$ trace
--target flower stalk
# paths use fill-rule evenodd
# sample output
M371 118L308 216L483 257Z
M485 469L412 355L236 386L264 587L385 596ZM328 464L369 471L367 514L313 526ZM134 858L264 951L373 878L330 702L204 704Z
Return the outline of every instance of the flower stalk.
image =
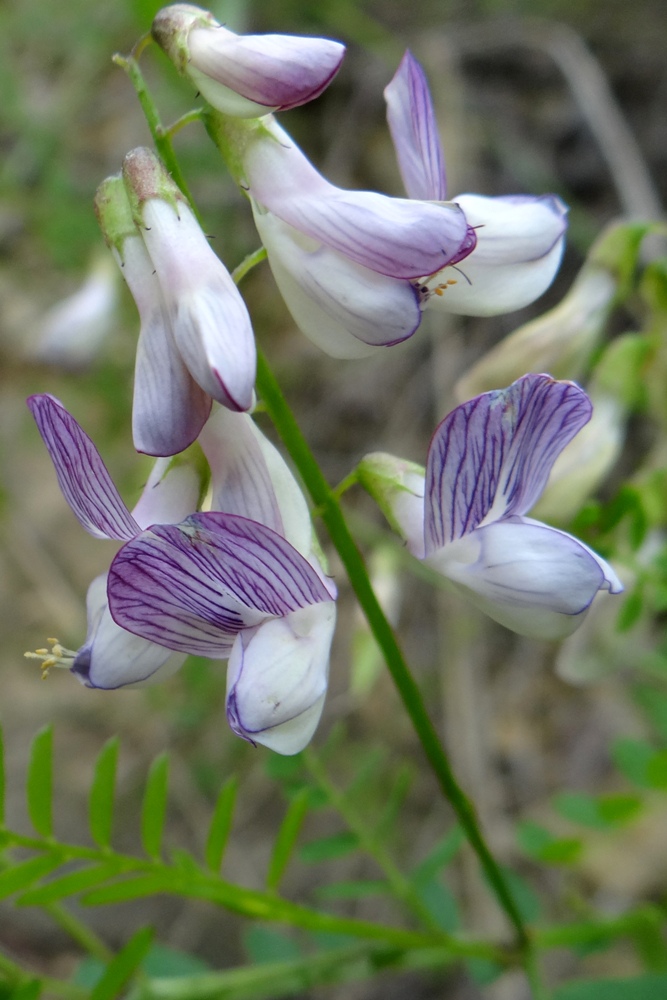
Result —
M434 726L428 714L420 691L409 669L397 640L372 588L362 556L350 532L335 494L328 485L297 423L263 354L258 351L257 390L316 507L321 508L321 516L346 570L357 598L383 654L395 685L443 793L452 807L486 875L490 885L515 932L518 946L528 952L531 946L527 930L512 892L481 831L473 805L458 784ZM156 108L135 60L116 56L116 61L128 74L136 90L154 141L167 168L182 191L188 196L169 135L164 133Z

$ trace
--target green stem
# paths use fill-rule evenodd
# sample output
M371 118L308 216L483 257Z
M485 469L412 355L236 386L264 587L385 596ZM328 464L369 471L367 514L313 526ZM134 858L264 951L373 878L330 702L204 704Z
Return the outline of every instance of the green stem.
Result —
M201 224L201 219L173 150L171 138L171 131L163 126L156 106L148 89L137 61L133 56L125 56L115 54L112 61L126 72L135 90L154 142L160 156L172 178L187 199L193 212Z
M113 953L94 932L77 918L60 903L44 904L44 909L59 926L63 930L87 952L104 963L109 963L113 958Z
M255 251L247 255L244 259L234 270L231 275L237 286L250 270L267 258L267 254L266 250L263 246Z
M423 748L445 796L452 806L492 888L515 930L521 948L528 947L528 936L519 910L504 876L485 841L477 821L473 805L457 783L434 726L426 710L421 693L413 678L391 627L374 593L362 556L351 535L336 497L323 475L262 353L258 357L257 388L271 417L315 504L318 508L375 638L383 653L389 670Z
M377 842L375 836L368 831L368 827L347 796L331 783L321 762L310 749L304 755L305 764L328 799L344 819L350 831L354 833L362 849L372 857L384 873L388 883L395 896L412 910L417 917L427 928L442 934L442 929L424 903L413 885L397 867L381 843Z

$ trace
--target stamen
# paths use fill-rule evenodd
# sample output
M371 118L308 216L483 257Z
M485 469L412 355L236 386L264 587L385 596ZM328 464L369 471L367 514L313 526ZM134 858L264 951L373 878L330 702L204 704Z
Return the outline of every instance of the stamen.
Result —
M413 282L413 285L420 297L422 306L426 302L434 295L441 297L449 287L456 285L459 280L450 278L433 286L429 286L428 282L443 272L436 272L436 274L430 275L427 279L423 279ZM451 264L446 266L457 271L465 280L468 284L472 285L471 279L467 276L463 270L455 265Z
M77 655L77 652L66 648L55 638L48 638L47 642L51 644L51 650L44 648L40 648L33 652L27 652L23 655L27 658L41 660L42 681L46 679L51 669L55 667L67 669L71 669L73 662Z

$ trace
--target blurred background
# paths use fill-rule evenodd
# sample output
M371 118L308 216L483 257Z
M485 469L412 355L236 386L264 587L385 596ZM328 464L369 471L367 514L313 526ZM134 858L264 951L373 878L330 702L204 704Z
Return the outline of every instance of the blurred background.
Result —
M91 202L99 181L118 170L127 150L151 140L129 81L110 56L129 51L160 7L155 1L17 0L0 8L0 142L2 150L0 217L0 544L1 710L9 761L9 822L28 828L23 789L29 742L42 725L55 723L57 826L61 838L86 839L85 810L93 757L113 732L121 735L119 844L137 845L139 801L149 760L164 749L172 751L172 845L200 848L211 803L222 781L234 772L241 774L240 810L228 863L229 877L258 886L284 806L282 762L233 738L224 719L224 665L195 660L165 685L138 691L92 692L55 670L45 684L24 653L53 636L75 650L85 638L85 588L109 564L114 545L89 538L68 509L24 400L30 393L51 392L60 398L94 439L130 507L138 495L150 464L132 450L130 427L133 358L139 326L134 306L112 267L97 228ZM385 121L382 93L408 44L426 68L440 117L451 191L493 194L557 192L570 206L570 230L564 264L552 289L529 310L491 320L433 317L409 343L358 363L327 359L295 330L265 263L243 285L256 333L331 483L339 482L368 450L386 450L422 463L433 427L454 404L453 383L490 345L564 296L601 228L622 214L652 218L667 196L667 6L655 0L482 0L376 0L242 0L210 5L219 20L235 30L326 34L350 47L339 77L317 103L285 114L281 121L330 180L341 185L402 193ZM553 671L554 648L513 637L396 566L394 549L378 569L387 577L404 645L453 754L459 777L477 802L491 841L506 861L524 865L527 891L536 875L519 855L511 825L518 818L541 819L553 794L563 789L615 791L608 746L615 738L646 735L658 724L642 706L651 701L629 662L588 686L569 684ZM418 862L451 820L438 804L389 680L378 667L340 575L342 597L330 695L315 745L325 748L335 780L348 783L372 758L378 776L368 808L381 810L389 776L405 758L412 783L394 850L409 864ZM162 941L220 967L237 964L259 947L236 920L203 905L163 900L91 912L90 919L113 947L144 922L155 921ZM631 849L623 836L601 838L574 886L561 871L553 874L555 894L579 893L614 913L640 898L665 892L664 809L650 813ZM258 244L250 215L198 124L179 132L176 149L218 253L231 269ZM0 908L0 940L6 949L42 970L64 975L78 960L69 941L37 912ZM153 47L141 61L166 123L193 107L193 92ZM338 998L442 997L443 979L423 975L311 993ZM494 930L498 918L465 855L451 879L478 933ZM370 504L353 492L345 499L362 545L383 537L384 526ZM582 957L577 973L633 973L636 957L621 947L612 955ZM312 899L316 877L305 863L287 885L294 898ZM480 985L456 973L445 983L450 1000L480 997ZM522 997L521 984L505 982L483 995ZM572 957L555 956L555 979L573 974ZM78 292L79 324L61 303ZM624 455L621 465L632 472L634 455ZM374 915L356 903L347 912Z

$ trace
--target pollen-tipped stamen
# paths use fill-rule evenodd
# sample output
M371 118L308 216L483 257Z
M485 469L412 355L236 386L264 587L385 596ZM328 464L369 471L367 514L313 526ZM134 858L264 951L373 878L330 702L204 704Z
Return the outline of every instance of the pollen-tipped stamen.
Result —
M51 650L42 648L24 653L25 658L41 660L40 666L43 680L47 678L51 668L55 667L67 669L71 669L77 653L65 647L56 638L48 638L47 642L51 644Z

